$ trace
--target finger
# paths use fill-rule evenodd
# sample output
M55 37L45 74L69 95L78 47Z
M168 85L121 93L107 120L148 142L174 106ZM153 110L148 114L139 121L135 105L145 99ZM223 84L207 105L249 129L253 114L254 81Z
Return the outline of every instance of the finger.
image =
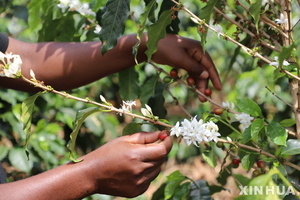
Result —
M147 144L155 142L159 139L158 135L159 136L160 131L155 131L157 132L140 132L130 135L126 136L128 137L128 141L135 144Z
M207 88L208 84L208 79L197 79L196 86L196 87L200 92L204 93L204 90ZM199 94L198 97L201 102L206 102L207 100L206 98Z
M201 60L201 62L200 64L205 68L209 75L209 77L212 82L212 83L216 89L221 90L222 88L222 86L221 81L220 81L218 72L211 58L208 53L206 53Z
M154 161L155 162L160 162L165 159L169 152L171 151L172 147L172 138L169 136L167 136L164 140L158 143L145 144L143 147L144 148L139 148L139 156L141 161L148 162Z

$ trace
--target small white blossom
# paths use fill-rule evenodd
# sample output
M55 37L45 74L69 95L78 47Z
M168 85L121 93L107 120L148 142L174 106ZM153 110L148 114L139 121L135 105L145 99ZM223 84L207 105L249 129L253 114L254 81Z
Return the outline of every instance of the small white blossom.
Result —
M131 112L132 110L132 106L136 106L136 102L134 101L123 101L122 109L125 111L127 111Z
M181 136L182 132L182 127L180 127L180 123L178 122L177 122L174 127L173 126L170 130L170 136L172 136L176 135L177 137Z
M199 24L199 21L193 17L190 17L190 18L194 23Z
M67 11L67 10L76 11L82 15L85 16L90 16L88 15L96 16L96 13L91 10L88 3L83 3L83 4L78 0L60 0L59 4L56 5L60 8L62 8L61 9L63 13Z
M122 104L120 110L122 110L122 112L132 112L132 106L137 104L136 103L135 101L123 101L123 106ZM122 116L122 115L121 111L119 114ZM101 99L101 96L100 97Z
M100 100L105 103L108 103L105 98L104 96L100 95Z
M224 108L231 109L231 110L234 109L235 106L234 103L231 102L231 103L227 101L223 102L222 101L222 105Z
M141 108L141 111L143 115L150 118L153 117L153 113L151 107L146 104L145 105L146 108Z
M288 18L287 20L281 12L280 17L279 19L275 19L275 22L278 24L284 24L288 22Z
M1 52L0 53L0 62L1 60L2 64L0 64L0 76L4 76L7 77L14 78L17 76L21 74L21 69L22 61L19 55L14 55L10 53L9 54L5 54Z
M250 116L251 115L244 113L240 113L242 114L236 114L236 118L242 125L242 129L244 130L250 126L251 124L251 122L254 118Z
M36 80L35 74L31 68L30 71L30 75L34 81L35 80Z
M274 58L275 61L270 63L270 65L276 67L277 69L279 65L278 61L278 57L276 55ZM290 63L285 60L284 59L283 64L284 66L288 66Z
M94 32L95 34L99 34L101 30L101 26L97 25L95 28Z
M218 136L220 136L220 133L218 133L218 127L214 122L210 121L206 123L205 124L201 118L198 122L195 115L195 117L190 120L185 119L181 122L181 126L180 127L180 122L177 122L175 126L170 129L170 135L179 137L180 136L182 137L188 146L192 144L193 144L198 147L201 142L203 141L208 142L212 141L217 142L218 140Z
M218 39L220 39L220 34L221 34L223 30L221 26L220 25L216 25L215 28L215 30L218 35Z

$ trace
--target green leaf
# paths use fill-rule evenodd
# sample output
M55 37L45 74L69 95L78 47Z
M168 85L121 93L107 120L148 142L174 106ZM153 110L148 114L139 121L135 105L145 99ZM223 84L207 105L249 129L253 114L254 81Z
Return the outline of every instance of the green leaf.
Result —
M252 154L248 154L244 156L241 161L242 165L243 168L247 171L249 171L252 167L256 160L257 155Z
M28 5L28 15L29 13L28 22L29 28L33 30L39 25L42 19L41 20L40 13L40 9L43 1L41 0L32 0Z
M250 99L246 98L247 99L237 99L237 106L241 111L254 117L263 117L262 114L260 107L257 104L257 103Z
M202 156L205 161L213 168L215 168L217 164L216 155L215 157L215 152L212 150L206 150L202 152Z
M267 127L267 130L266 134L275 144L280 145L286 145L286 140L288 136L286 129L283 128L279 123L275 122L271 122Z
M166 200L172 197L176 189L181 183L182 182L187 179L185 176L183 176L178 170L167 176L167 182L164 193L165 197L163 198Z
M132 67L119 72L119 83L120 89L119 91L122 99L125 100L133 100L137 98L140 90L140 87L138 83L138 74L133 67Z
M262 0L250 0L250 5L249 12L252 17L254 20L257 31L258 33L258 24L260 20L260 14L262 2Z
M178 34L179 30L179 25L180 21L178 17L178 11L172 11L174 12L173 15L177 17L171 21L170 26L169 24L166 28L167 33L176 34ZM170 1L162 1L162 2L159 13L158 14L159 17L164 11L169 10L171 9L169 8L176 7L176 4L174 2Z
M247 143L250 139L251 141L251 129L250 128L246 128L243 133L243 143Z
M13 148L9 151L9 155L8 158L12 165L22 171L28 173L30 172L33 166L33 161L28 159L27 155L24 153L24 149L22 148Z
M125 27L125 23L127 19L130 9L130 0L108 0L106 4L106 10L102 17L101 22L102 29L101 30L99 34L99 38L103 43L102 48L102 52L103 54L114 47L117 43L117 41L122 34L123 34Z
M260 131L264 126L264 120L260 119L256 119L252 122L251 127L251 137L253 141L257 142L258 140L258 136Z
M3 147L1 144L0 149L0 160L4 160L2 159L5 158L7 156L9 149L8 147L3 145Z
M199 16L200 19L205 21L206 24L209 24L211 14L215 12L213 11L214 7L219 7L220 4L221 6L221 1L217 0L211 0L207 2L206 6L201 9ZM200 32L199 32L201 39L201 43L204 48L205 46L207 33L207 29L205 26L206 33L204 34Z
M144 84L141 88L140 100L142 104L142 105L147 104L149 99L150 99L150 97L155 95L155 89L158 82L159 77L157 73L156 75L154 75L144 83Z
M285 127L289 127L293 126L296 122L295 123L295 119L285 119L281 121L280 124L281 126Z
M99 112L102 110L98 107L89 107L89 108L82 110L81 110L77 112L76 117L74 121L74 129L70 135L70 140L67 146L68 146L70 153L70 159L75 162L77 162L81 160L77 160L74 156L75 151L76 139L77 137L82 124L87 117L94 113Z
M189 194L190 188L190 184L191 186L190 182L186 182L177 187L175 191L174 192L172 199L173 200L185 200L188 194Z
M133 122L132 122L128 124L124 127L124 128L122 132L123 137L124 135L128 135L142 131L141 130L141 124Z
M164 38L166 35L166 27L170 24L172 20L171 18L172 14L171 15L172 11L171 10L167 10L163 12L156 23L151 25L148 30L148 40L146 44L147 48L147 49L145 53L147 55L148 61L148 63L151 59L152 55L156 52L158 48L157 45L160 39Z
M218 186L212 185L214 186L208 186L207 182L203 180L199 179L201 180L196 180L195 182L191 183L191 185L190 194L188 199L191 200L211 200L211 194L221 191L223 188Z
M283 147L281 153L283 155L293 155L300 154L300 140L294 139L291 139L287 140L286 146Z
M289 60L289 59L291 56L292 51L296 48L295 44L293 43L292 45L288 46L283 46L281 51L278 57L278 62L279 66L282 66L284 60Z
M157 84L155 86L155 95L150 97L148 101L148 105L152 108L152 111L154 115L159 117L161 119L165 119L166 115L167 115L167 111L165 107L164 108L165 99L163 93L165 86L165 85L159 82L157 82ZM164 130L165 128L164 126L156 125L159 130Z
M146 6L143 13L141 14L139 19L140 25L140 27L138 31L137 36L138 41L133 48L133 54L135 55L135 59L136 63L138 63L137 58L138 49L140 45L143 32L144 32L147 20L149 16L149 15L153 14L153 11L156 6L156 0L151 0Z
M23 122L24 126L24 128L23 129L26 135L25 146L25 150L28 157L28 143L31 135L30 131L31 125L32 115L34 108L34 104L37 98L43 93L46 93L44 92L40 92L35 94L34 95L29 97L24 100L22 104L22 108L21 121Z

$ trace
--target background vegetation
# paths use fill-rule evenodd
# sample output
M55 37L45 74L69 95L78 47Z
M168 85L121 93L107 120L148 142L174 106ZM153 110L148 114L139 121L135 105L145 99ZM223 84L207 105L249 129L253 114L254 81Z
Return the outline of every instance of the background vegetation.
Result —
M0 159L8 176L8 181L13 181L37 174L69 161L67 145L73 127L73 121L77 112L90 106L86 104L49 93L41 95L37 100L32 122L32 135L29 142L30 160L27 160L24 148L26 138L20 118L22 102L32 94L25 93L7 89L0 89ZM223 85L223 91L216 91L211 87L213 93L211 99L220 104L227 101L236 103L236 99L250 98L258 104L263 114L268 121L280 121L293 118L293 109L284 102L291 102L288 77L281 76L274 79L275 67L263 63L258 59L240 51L236 45L222 38L218 39L217 34L208 29L205 47L210 54L219 72ZM20 40L28 42L53 41L84 41L99 40L99 35L93 32L95 24L90 22L89 18L82 17L78 12L70 12L63 14L57 6L58 1L3 0L1 8L0 31ZM252 179L253 167L246 170L241 166L233 170L231 164L232 155L225 158L225 154L220 148L214 150L218 156L217 165L213 169L203 158L203 153L212 148L204 145L199 148L188 146L180 141L174 139L174 146L160 176L156 179L145 194L135 199L165 199L158 188L165 186L168 182L166 177L178 170L185 176L196 182L201 186L200 192L202 196L198 194L195 199L208 199L211 193L215 199L231 199L238 196L239 191L234 181L238 180L247 183ZM98 113L87 118L81 128L76 144L76 154L83 155L102 145L108 141L121 135L124 127L132 121L131 117L117 115L113 113ZM208 102L204 103L199 102L196 94L182 84L174 83L169 86L173 96L161 87L162 91L154 100L165 109L164 116L171 124L188 117L178 105L183 106L191 116L201 116L205 113L211 113L215 106ZM92 99L99 102L99 94L103 95L107 100L117 107L121 104L123 98L119 83L119 74L114 74L91 84L68 92L75 96ZM137 33L139 26L139 17L144 9L144 2L133 0L130 3L130 15L126 18L124 34ZM198 25L193 22L185 12L179 12L176 20L180 20L178 34L201 41L201 37L198 31ZM153 66L144 63L133 67L138 75L138 86L143 87L147 81L157 73ZM97 14L96 19L92 19L101 23L101 17L105 9L106 1L86 0ZM206 5L206 1L191 0L182 3L197 16ZM295 182L294 187L299 187L299 171L287 167L284 171L287 178ZM226 34L233 35L237 30L235 26L212 15L212 19L219 21L226 30ZM265 151L273 152L280 151L278 147L267 139L260 139ZM235 138L226 126L219 124L220 132L223 137L229 136ZM241 31L238 35L243 44L250 43L254 41ZM223 158L227 161L229 171L219 176ZM119 199L98 194L86 199ZM297 165L299 161L299 155L287 158ZM271 169L273 165L273 160L261 156ZM276 55L271 50L265 54L272 58ZM294 2L295 13L299 13L299 5ZM142 129L146 131L155 127L143 125ZM186 71L179 70L181 77L187 77ZM168 72L171 66L159 66ZM228 0L228 5L234 5L236 1ZM187 180L183 177L176 186ZM135 110L138 111L142 105L140 103ZM161 79L167 75L160 74ZM158 15L159 9L153 14ZM294 20L300 19L297 15ZM251 160L257 159L258 155Z

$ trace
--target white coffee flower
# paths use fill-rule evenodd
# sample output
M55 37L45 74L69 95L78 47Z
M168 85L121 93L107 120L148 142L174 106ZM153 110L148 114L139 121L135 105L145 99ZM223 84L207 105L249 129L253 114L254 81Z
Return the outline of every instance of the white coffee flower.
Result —
M146 104L145 105L146 108L141 108L141 113L145 116L150 118L154 116L153 115L151 107Z
M108 103L103 95L101 95L99 96L101 101L105 103Z
M181 126L180 127L180 122L177 122L175 126L170 129L170 135L179 137L180 136L182 137L188 146L192 144L193 144L199 148L199 144L203 141L208 142L212 141L217 142L218 140L217 136L220 136L220 133L218 133L218 127L214 122L210 121L206 123L205 124L201 118L198 122L195 115L195 117L190 120L185 119L181 122Z
M95 28L94 32L95 34L99 34L102 28L100 27L102 26L97 25Z
M244 130L250 126L251 124L251 122L254 118L250 116L251 115L244 113L240 113L242 114L236 114L236 119L241 123L243 127L241 128Z
M35 80L36 80L35 74L31 68L30 71L30 75L34 81Z
M222 32L223 31L222 26L218 25L216 25L215 28L215 30L218 36L218 39L220 39L220 35Z
M222 105L224 108L231 109L231 110L234 109L235 106L234 103L231 102L231 103L227 101L223 102L222 101Z
M182 127L180 127L180 122L178 122L174 125L176 126L173 126L170 130L170 136L172 136L176 135L177 137L181 136L182 132Z
M276 55L274 58L275 61L270 63L270 65L276 67L277 69L279 65L278 61L278 57ZM282 64L285 66L288 66L290 63L285 60L284 60Z
M288 22L288 18L287 20L281 12L280 17L279 19L275 19L275 22L278 24L284 24Z
M78 0L60 0L60 3L56 5L60 8L61 8L63 13L67 11L67 10L76 11L82 15L85 16L90 16L88 15L96 16L96 13L91 10L88 3L82 3Z
M2 64L0 64L0 76L11 77L9 78L14 78L20 75L21 75L21 69L22 61L20 56L19 55L15 55L11 53L7 54L0 52L0 62L1 60Z

